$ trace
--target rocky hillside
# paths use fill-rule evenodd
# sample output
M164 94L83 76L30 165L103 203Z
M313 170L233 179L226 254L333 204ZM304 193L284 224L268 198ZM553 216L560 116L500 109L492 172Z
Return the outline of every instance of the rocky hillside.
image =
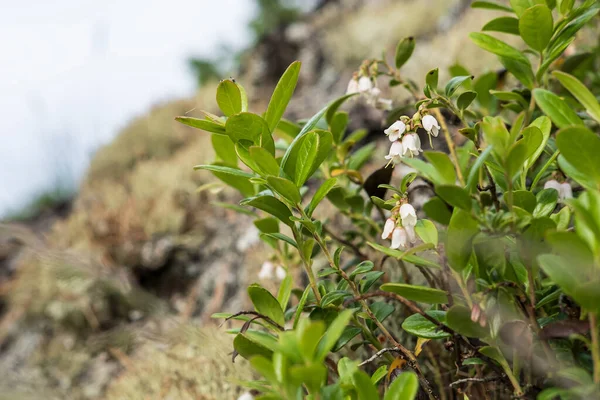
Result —
M210 136L174 122L175 115L198 115L198 109L214 110L215 84L206 84L194 99L184 99L157 106L130 123L111 144L97 151L68 216L58 220L46 231L8 223L0 225L0 398L140 399L235 398L239 388L228 379L248 379L251 373L242 362L229 363L230 347L224 334L216 334L209 317L213 312L239 310L248 307L244 286L257 278L257 272L269 253L258 241L257 231L249 221L214 202L236 202L238 195L222 188L208 172L194 172L191 166L212 160ZM474 74L498 67L495 60L470 44L467 33L479 29L489 13L468 9L469 0L331 0L319 2L317 9L292 25L280 27L244 54L237 78L251 95L251 109L263 111L277 79L290 62L297 59L303 62L299 86L291 103L288 118L297 119L308 118L325 102L342 94L353 72L364 58L376 55L383 46L391 54L399 37L415 36L417 45L414 56L404 69L407 76L421 83L425 71L438 66L445 74L460 53L461 57L474 56L469 65L479 65ZM355 102L351 123L379 133L386 115ZM394 92L394 101L403 102L402 93ZM375 157L386 150L378 148Z

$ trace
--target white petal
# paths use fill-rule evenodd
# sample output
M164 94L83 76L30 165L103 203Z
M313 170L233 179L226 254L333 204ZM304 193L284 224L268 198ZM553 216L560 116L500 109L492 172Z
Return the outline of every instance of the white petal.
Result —
M236 399L239 400L254 400L254 396L252 396L252 394L248 392L245 392Z
M393 232L392 235L392 242L390 247L393 249L397 249L401 247L403 248L406 247L407 241L407 234L404 228L400 227L396 227Z
M270 261L265 261L262 265L261 269L258 274L258 278L262 280L265 279L271 279L273 278L274 266Z
M281 281L286 277L287 273L285 269L281 266L277 266L276 271L275 269L275 274L278 280Z
M360 93L369 92L373 87L373 85L370 78L363 76L358 81L358 89Z
M400 208L400 215L402 222L403 226L407 227L408 226L415 226L417 221L417 217L416 212L413 206L407 203L403 204Z
M561 186L561 188L559 191L560 198L564 200L565 199L569 199L573 198L573 195L571 185L567 182L565 182L559 186Z
M351 94L358 93L359 89L358 85L358 81L355 79L351 79L348 84L346 94Z
M439 125L437 121L434 117L430 115L425 115L427 116L424 116L421 122L422 122L423 127L426 131L430 132L435 128L440 129Z
M394 220L392 218L388 218L385 223L381 238L385 240L389 238L396 224Z
M431 133L432 136L437 137L439 133L439 127L433 127L430 133Z
M411 243L415 243L416 241L416 235L415 231L414 226L410 225L404 225L407 233L408 239L410 242Z
M560 194L562 186L561 185L558 181L554 180L550 180L546 182L544 186L544 189L549 189L549 188L557 190L559 193Z
M403 146L402 142L398 141L394 141L390 147L390 148L388 156L392 157L395 156L402 154Z
M377 99L376 108L381 110L390 111L392 108L392 101L391 99L387 99L379 98Z
M389 133L388 137L390 141L392 141L393 142L398 140L400 136L400 133L398 131L394 131L394 132Z

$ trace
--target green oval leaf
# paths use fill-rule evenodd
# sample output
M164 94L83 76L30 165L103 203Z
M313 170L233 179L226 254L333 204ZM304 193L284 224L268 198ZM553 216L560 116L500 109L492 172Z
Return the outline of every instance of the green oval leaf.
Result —
M437 247L438 243L438 232L436 227L434 223L429 220L425 219L419 219L415 227L415 232L424 243L430 243Z
M285 324L284 314L281 306L277 299L266 289L257 284L253 284L248 287L248 294L257 312L270 318L275 322L282 326Z
M241 205L255 207L268 213L272 215L277 218L285 224L289 226L293 226L293 222L289 219L292 215L292 214L288 207L280 201L272 196L262 195L242 200Z
M279 166L277 162L270 152L263 148L258 146L249 146L249 155L253 163L258 167L259 171L256 171L264 175L272 175L277 176L279 173Z
M354 310L346 309L338 314L338 316L332 321L324 335L321 339L317 347L315 358L316 362L322 362L339 339L347 326L352 317Z
M456 271L461 271L467 267L472 251L472 239L479 231L479 224L473 219L469 213L459 208L455 208L450 221L448 231L446 237L446 247L445 245L449 266Z
M482 29L482 31L493 31L511 34L516 35L520 35L519 30L519 19L512 17L499 17L488 22Z
M568 91L583 105L590 116L600 123L600 104L594 95L590 92L588 88L575 77L569 74L559 71L554 71L553 74Z
M414 400L417 395L419 387L418 379L415 373L406 371L400 374L392 383L388 388L385 394L384 400Z
M553 20L551 11L545 4L538 4L525 10L519 18L519 31L524 41L532 48L541 52L548 45L553 33Z
M588 178L592 178L600 188L600 138L588 129L584 127L569 127L561 130L557 135L556 140L556 144L565 160L581 173Z
M462 93L458 97L457 101L457 105L459 109L464 110L469 107L469 106L477 97L477 92L473 91L466 91Z
M413 314L404 320L402 327L405 331L418 337L429 339L440 339L450 337L451 334L442 330L435 324L419 314ZM446 311L430 310L425 313L444 325L446 321Z
M276 128L280 120L284 113L296 87L301 66L300 61L295 61L288 67L278 82L270 100L264 117L270 131L273 132Z
M217 88L216 99L218 105L221 110L227 117L242 112L242 95L238 85L231 80L227 79L220 82Z
M408 60L412 54L415 46L415 42L413 37L409 37L401 40L398 44L396 49L395 60L395 64L397 69L401 68Z
M473 79L473 76L457 76L450 79L445 88L445 92L446 96L450 97L451 96L455 93L458 88L466 82Z
M470 196L465 190L458 186L454 185L435 185L435 191L438 196L451 205L462 209L470 212L472 206L472 202Z
M210 132L218 134L226 134L225 127L222 125L208 120L189 117L180 116L175 118L175 120L186 125L199 129Z
M284 178L280 177L272 176L268 176L267 181L270 187L286 199L293 204L299 204L301 201L301 197L300 193L298 189L294 183Z
M537 104L542 110L552 121L558 128L564 128L573 125L583 125L583 123L577 115L567 104L567 103L558 96L551 92L544 89L538 89L533 89L533 95Z
M381 286L381 290L395 293L409 300L430 304L444 304L448 302L448 297L446 292L441 290L427 287L398 283L386 283Z
M323 183L315 193L312 198L308 206L305 211L309 217L310 217L316 208L319 203L326 197L330 190L334 187L337 182L337 178L330 178Z
M496 2L479 0L477 1L473 1L471 5L471 8L487 9L492 10L510 12L512 13L514 11L512 9L501 4L496 3Z

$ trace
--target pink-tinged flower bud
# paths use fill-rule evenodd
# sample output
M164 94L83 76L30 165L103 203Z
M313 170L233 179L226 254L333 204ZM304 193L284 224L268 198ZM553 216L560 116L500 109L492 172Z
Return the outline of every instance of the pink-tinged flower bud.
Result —
M471 320L474 322L478 322L479 319L481 314L481 309L478 304L473 304L473 307L471 311Z
M346 94L354 94L359 92L359 89L358 80L354 78L353 78L349 81L347 89Z
M395 227L396 223L394 219L390 218L388 218L385 223L381 238L385 240L389 238L393 231Z
M559 200L563 200L573 198L573 195L571 186L568 182L560 183L553 179L546 182L543 189L554 189L558 192L558 196Z

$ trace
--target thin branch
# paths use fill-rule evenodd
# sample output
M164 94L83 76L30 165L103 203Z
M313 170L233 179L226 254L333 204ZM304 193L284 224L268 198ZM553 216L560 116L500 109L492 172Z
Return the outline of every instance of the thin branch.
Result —
M359 363L359 367L367 364L373 361L387 353L397 353L401 354L402 353L399 349L391 347L392 348L384 348L380 350L372 356L367 359L360 364Z
M239 312L234 314L226 318L223 322L224 323L236 317L243 315L253 315L257 317L257 318L261 318L277 328L282 331L285 331L285 328L277 323L267 316L264 315L254 311L241 311Z
M505 378L505 376L491 376L493 377L479 378L467 378L461 379L451 383L449 386L451 388L458 385L465 383L485 383L498 380L501 380Z

